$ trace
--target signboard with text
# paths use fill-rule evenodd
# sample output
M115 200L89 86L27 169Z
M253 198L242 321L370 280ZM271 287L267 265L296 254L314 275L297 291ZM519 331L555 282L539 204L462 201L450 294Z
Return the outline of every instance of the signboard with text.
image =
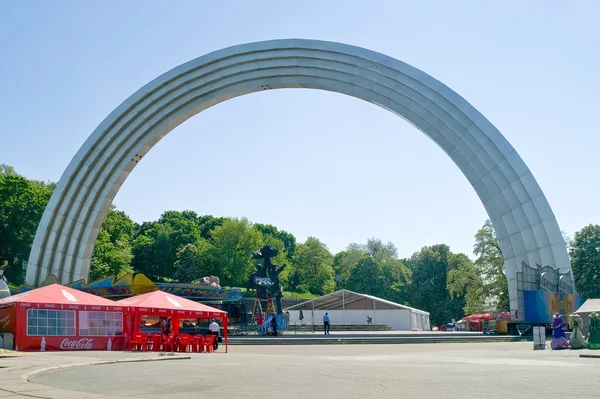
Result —
M524 292L524 321L531 323L544 323L548 324L552 322L552 318L554 314L559 313L565 317L577 310L582 305L585 299L582 295L564 294L555 292L526 290Z

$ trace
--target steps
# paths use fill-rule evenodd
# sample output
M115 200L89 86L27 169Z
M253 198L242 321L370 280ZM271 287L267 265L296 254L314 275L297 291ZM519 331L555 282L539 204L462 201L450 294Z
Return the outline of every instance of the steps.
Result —
M525 338L517 336L490 336L486 335L442 336L379 336L373 335L369 336L365 335L361 336L305 336L305 337L290 335L280 337L262 336L231 337L228 341L229 345L333 345L398 344L424 344L447 343L467 343L490 342L519 342L529 340Z
M392 327L388 325L345 325L335 324L330 326L330 331L341 331L364 332L376 332L393 331ZM315 331L319 332L324 330L322 325L292 325L294 324L288 326L289 333L300 332L311 332Z

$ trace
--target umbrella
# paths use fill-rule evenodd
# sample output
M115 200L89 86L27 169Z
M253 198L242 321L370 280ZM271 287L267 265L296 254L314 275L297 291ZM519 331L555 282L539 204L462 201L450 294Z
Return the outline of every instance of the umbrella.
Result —
M502 312L498 314L497 319L499 320L504 319L509 320L511 319L510 312Z
M494 313L486 313L482 315L481 319L486 320L494 320L495 318L493 314Z

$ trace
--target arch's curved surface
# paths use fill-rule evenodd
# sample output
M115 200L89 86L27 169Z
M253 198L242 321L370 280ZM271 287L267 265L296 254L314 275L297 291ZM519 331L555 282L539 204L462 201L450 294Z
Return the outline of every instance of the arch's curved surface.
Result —
M353 96L378 105L404 118L428 136L444 150L461 170L474 188L485 207L496 231L505 261L512 311L518 308L516 277L523 261L529 264L551 265L565 271L570 269L570 263L556 219L543 193L528 168L514 149L497 129L481 114L459 95L429 75L400 61L370 50L338 43L298 39L288 39L245 44L216 51L176 67L144 86L113 111L96 129L79 150L60 179L40 222L30 256L26 277L27 284L40 284L48 274L55 274L62 283L87 278L93 247L103 220L117 192L131 171L148 151L164 136L181 123L205 109L232 98L257 91L284 88L307 88L327 90Z

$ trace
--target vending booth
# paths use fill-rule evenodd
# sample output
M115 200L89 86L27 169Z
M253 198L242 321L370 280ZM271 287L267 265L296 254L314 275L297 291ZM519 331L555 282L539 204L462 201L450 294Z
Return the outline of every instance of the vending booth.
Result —
M100 297L57 284L53 284L14 295L0 300L0 320L4 321L1 326L2 331L14 334L14 349L20 351L90 350L121 350L125 347L126 327L124 320L128 315L129 307Z
M166 334L175 337L200 336L206 332L196 324L203 321L218 320L223 331L222 339L227 353L228 347L228 312L218 309L161 291L152 292L127 298L116 302L129 309L128 315L126 319L127 329L132 334L147 334L148 343L156 350L164 345L152 341L156 339L162 342ZM159 328L154 332L152 327L146 329L146 324L150 324L160 320L169 321L170 331L163 331Z

